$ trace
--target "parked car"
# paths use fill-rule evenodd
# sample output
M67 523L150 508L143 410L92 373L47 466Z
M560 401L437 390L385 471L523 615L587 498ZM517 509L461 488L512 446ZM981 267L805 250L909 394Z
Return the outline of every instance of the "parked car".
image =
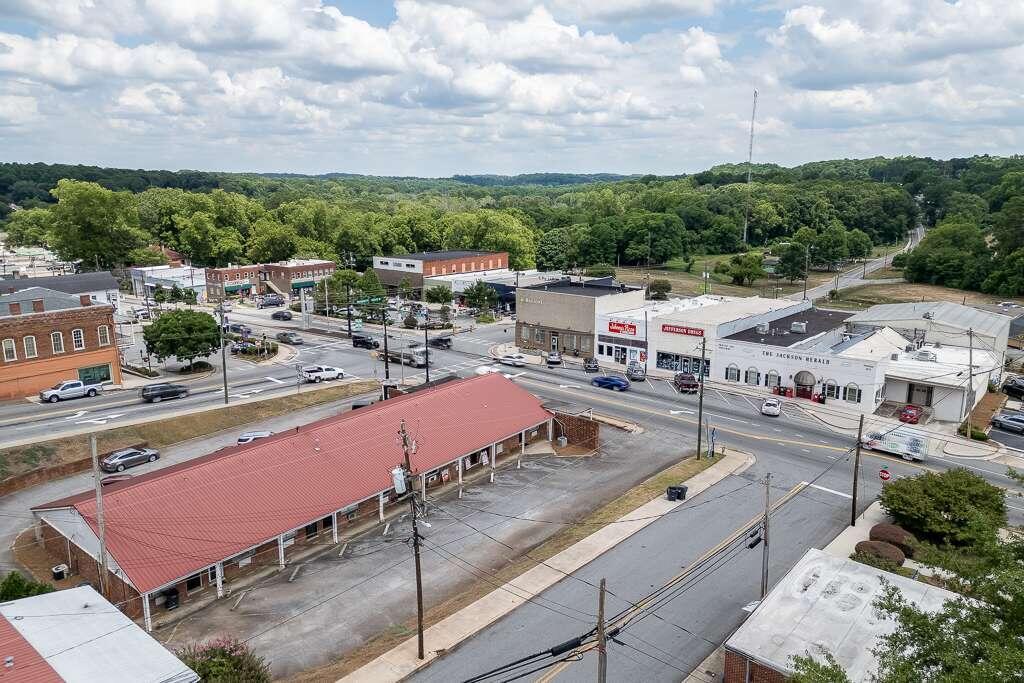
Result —
M352 334L352 345L356 348L376 349L380 347L380 342L373 338L367 335L357 334Z
M276 306L280 306L284 304L284 298L278 294L266 294L257 302L257 307L260 308Z
M1000 429L1024 434L1024 413L1004 412L992 417L992 426Z
M631 362L628 366L625 374L628 379L632 381L644 381L646 378L646 370L644 366L637 362Z
M231 323L227 325L227 331L234 334L238 334L244 336L250 336L254 330L248 326L243 324L235 323Z
M134 308L132 311L132 316L136 321L145 320L150 320L151 316L149 309L145 308Z
M303 337L294 332L281 332L275 335L277 341L294 345L300 345L304 343Z
M591 384L596 387L610 389L614 391L623 391L627 390L631 387L629 380L623 377L610 375L606 376L599 376L592 379Z
M909 404L901 409L898 416L899 421L908 424L918 424L923 414L923 409L917 405Z
M67 380L61 382L49 389L41 391L39 395L41 400L46 402L55 403L62 400L85 397L93 397L102 392L103 388L102 384L87 384L80 380Z
M165 399L182 398L188 396L189 390L187 386L181 384L163 383L157 383L144 386L140 392L140 396L144 402L158 403Z
M250 353L255 351L258 347L254 342L248 341L239 341L231 343L230 352L235 354L240 353Z
M266 438L273 435L273 432L269 431L251 431L240 434L236 443L239 445L247 444L259 439Z
M433 348L446 349L450 349L452 345L452 336L441 336L430 338L428 342L428 345Z
M292 320L293 316L290 310L278 310L271 313L271 318L275 320L288 321Z
M318 383L327 380L335 380L344 377L344 371L338 367L315 365L303 367L301 371L304 380L308 382Z
M100 463L100 467L103 471L110 472L121 472L129 467L133 467L148 462L153 462L160 458L159 453L156 449L146 448L128 448L116 451L103 458Z
M763 401L760 409L761 415L772 416L780 416L782 412L782 405L779 399L769 398Z
M596 358L592 357L584 358L583 368L585 373L595 373L600 371L599 363Z
M561 353L556 351L551 351L553 352L549 352L546 358L546 362L549 366L554 365L561 365L563 361Z
M521 353L510 353L502 356L497 360L501 364L516 367L524 367L527 361L527 359L525 355Z
M700 387L700 383L694 374L683 372L677 372L673 378L673 384L680 393L697 393Z
M1018 399L1024 399L1024 377L1015 377L1007 380L1002 387L1002 391L1009 396Z

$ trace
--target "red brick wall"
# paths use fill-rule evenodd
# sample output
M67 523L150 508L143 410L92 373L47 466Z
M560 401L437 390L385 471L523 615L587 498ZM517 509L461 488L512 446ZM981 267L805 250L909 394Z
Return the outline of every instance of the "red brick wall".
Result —
M116 340L112 306L105 304L37 313L24 314L16 317L4 317L0 324L0 339L14 338L16 342L17 360L7 362L0 353L0 367L9 367L41 361L53 358L62 358L100 349L114 349ZM23 338L28 335L35 335L37 356L31 360L25 358ZM64 353L53 355L50 334L58 331L63 333L64 343ZM85 346L84 351L75 351L72 338L72 329L83 329ZM103 348L99 344L98 329L99 325L107 325L109 334L109 344ZM23 311L31 309L23 305Z
M600 424L587 417L556 413L554 424L554 438L565 435L570 444L596 449L599 444L599 438Z
M726 649L723 683L762 683L785 683L787 678L784 674L753 661L749 661L749 680L747 676L748 658Z
M462 258L427 261L423 262L423 277L429 277L437 275L499 269L508 267L508 252L498 252L493 254L477 255ZM465 263L465 272L461 269Z

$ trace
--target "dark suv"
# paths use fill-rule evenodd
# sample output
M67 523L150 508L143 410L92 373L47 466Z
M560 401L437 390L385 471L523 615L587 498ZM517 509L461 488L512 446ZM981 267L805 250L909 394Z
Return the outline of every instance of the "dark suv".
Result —
M380 347L380 342L370 336L359 334L352 334L352 343L353 347L357 348L376 349Z
M1018 399L1024 399L1024 377L1015 377L1005 382L1002 387L1002 391L1009 396Z
M180 398L188 396L189 391L187 386L179 384L163 383L149 384L141 389L140 395L143 401L148 402L157 403L165 399L169 399Z

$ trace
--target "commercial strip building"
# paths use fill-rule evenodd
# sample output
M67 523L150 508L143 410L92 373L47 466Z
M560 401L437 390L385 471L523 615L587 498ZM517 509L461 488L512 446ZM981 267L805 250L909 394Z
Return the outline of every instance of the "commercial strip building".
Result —
M170 290L176 286L183 290L190 289L194 291L198 302L206 302L206 269L189 266L174 267L165 265L161 266L132 267L129 271L134 295L145 299L151 299L157 288Z
M90 383L122 383L112 306L107 303L94 303L90 294L71 295L39 287L35 287L0 296L0 400L33 395L64 380L80 380Z
M809 655L821 661L823 650L831 653L853 683L872 681L878 662L873 652L877 644L895 630L895 622L879 616L872 603L885 591L882 579L901 593L906 600L927 611L936 612L946 602L958 596L950 591L811 548L801 559L774 587L746 620L725 643L724 683L785 683L794 673L791 657Z
M0 281L0 294L7 294L34 287L39 287L76 296L86 293L95 304L109 304L114 308L114 312L118 314L120 304L119 283L109 271L98 271L76 274L52 276L48 277L18 278Z
M516 344L523 350L557 351L584 356L593 356L597 320L601 315L638 308L644 305L645 293L643 289L619 284L608 278L599 280L581 281L567 279L516 289Z
M332 261L321 259L292 259L287 261L266 264L230 265L226 267L207 269L207 296L210 301L221 301L232 295L247 296L256 296L275 292L289 298L296 291L315 287L317 283L331 276L336 271L336 264Z
M381 283L391 289L397 288L403 281L407 281L414 290L421 290L425 286L424 279L439 275L483 272L508 268L508 253L465 250L425 252L373 258L373 268Z
M221 598L233 579L260 566L284 567L294 552L312 544L338 543L339 532L366 520L383 520L385 510L396 502L392 471L404 458L395 433L404 419L417 440L411 459L418 493L447 482L462 482L464 470L494 466L495 461L520 454L530 442L552 439L552 417L536 397L497 373L446 383L323 420L241 446L234 447L104 487L103 498L110 597L131 617L142 617L151 629L154 615L172 595L183 601L212 593ZM101 571L95 493L87 492L35 507L36 539L55 562L67 564L71 572L95 583Z
M535 270L515 271L504 268L500 269L424 277L423 289L436 285L443 285L451 289L455 300L463 303L462 295L466 289L481 281L494 289L498 297L499 307L507 311L515 311L516 299L516 291L521 287L531 287L565 280L569 277L560 271L539 271ZM583 278L587 280L594 280L597 278Z
M0 653L4 661L0 679L37 683L196 683L201 678L91 587L79 586L0 604Z

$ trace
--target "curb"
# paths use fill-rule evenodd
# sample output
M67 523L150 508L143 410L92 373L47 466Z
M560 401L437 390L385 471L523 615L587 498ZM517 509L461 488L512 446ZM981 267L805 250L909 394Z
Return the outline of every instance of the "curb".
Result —
M411 638L341 679L338 683L374 683L380 681L400 681L426 667L440 656L449 652L545 590L629 538L664 515L684 505L686 501L669 501L659 496L596 531L436 624L425 630L425 637L434 649L427 652L424 661L417 658L417 637ZM691 492L690 500L732 474L751 465L755 460L753 455L733 450L718 462L685 481Z

